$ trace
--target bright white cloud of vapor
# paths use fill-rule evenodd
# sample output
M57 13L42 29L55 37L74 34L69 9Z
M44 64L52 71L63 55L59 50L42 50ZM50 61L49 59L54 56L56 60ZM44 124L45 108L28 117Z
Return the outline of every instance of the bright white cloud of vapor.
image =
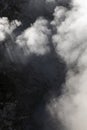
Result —
M6 34L9 34L10 35L14 29L20 25L22 23L20 22L16 20L15 20L10 23L9 22L7 18L5 17L2 18L0 18L0 42L5 40L6 36Z
M26 49L25 51L27 55L28 54L33 53L37 55L41 54L41 55L45 54L50 51L49 48L49 38L51 34L50 28L49 30L48 27L48 21L42 18L40 18L36 20L36 22L32 25L31 26L31 27L25 30L22 35L18 36L16 42L19 46Z
M68 70L66 78L66 83L62 86L64 86L64 88L62 92L62 96L58 97L60 98L55 98L51 101L51 105L48 107L50 110L53 116L57 118L61 121L65 128L65 130L87 130L87 85L87 1L85 0L84 1L80 0L73 0L72 5L73 3L73 9L69 11L68 11L64 8L58 7L55 9L54 18L54 20L51 24L56 27L57 32L53 37L53 42L55 46L56 50L56 51L63 59L66 62Z

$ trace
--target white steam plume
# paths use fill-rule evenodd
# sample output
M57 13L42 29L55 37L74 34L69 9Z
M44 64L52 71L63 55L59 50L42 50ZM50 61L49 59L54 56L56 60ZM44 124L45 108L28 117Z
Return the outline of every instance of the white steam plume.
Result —
M13 31L22 23L16 20L14 22L13 20L10 24L7 18L1 18L0 21L0 41L2 46L6 46L5 47L4 49L6 50L5 53L6 57L9 57L6 59L12 58L9 60L12 60L14 62L19 62L19 61L23 63L25 62L25 64L31 54L42 55L43 55L50 52L49 42L50 34L51 36L51 31L52 30L48 29L48 23L49 25L48 21L42 18L38 18L35 23L31 25L32 26L28 28L22 32L23 33L17 36L15 34Z
M16 20L15 20L10 23L8 19L9 18L3 17L4 18L0 18L0 42L4 41L5 40L7 35L6 34L12 35L11 34L13 31L15 29L22 24L20 23L22 22L20 22Z
M16 46L17 46L14 50L15 52L14 53L16 57L17 58L21 59L16 61L19 62L19 61L23 63L23 64L27 64L25 63L29 62L29 57L33 55L40 56L38 55L42 55L42 56L50 52L49 40L51 35L51 31L52 30L48 29L48 24L49 24L47 20L42 18L38 18L35 22L34 24L33 24L18 36L16 38Z
M52 116L53 116L59 119L64 126L66 130L87 130L87 1L85 0L73 0L72 3L73 7L72 10L68 11L64 8L60 7L57 7L55 10L54 16L54 20L52 23L52 25L56 27L57 32L58 33L53 36L53 42L55 46L56 50L56 51L63 59L66 62L68 70L66 78L66 83L64 84L64 88L62 92L62 94L59 98L55 98L51 101L51 105L48 106L49 110L50 109Z
M37 55L41 55L39 54L43 55L50 51L49 48L49 38L51 34L51 30L49 29L48 28L48 23L49 25L48 21L42 18L38 18L40 19L37 19L35 23L25 30L22 34L23 35L18 36L16 40L16 42L21 48L25 48L27 50L24 50L26 54L28 54L32 53Z

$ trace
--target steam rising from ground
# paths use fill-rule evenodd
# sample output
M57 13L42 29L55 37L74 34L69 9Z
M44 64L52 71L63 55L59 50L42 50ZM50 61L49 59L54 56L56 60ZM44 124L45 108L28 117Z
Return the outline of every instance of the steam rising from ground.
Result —
M53 47L56 54L61 57L64 62L65 62L67 66L67 70L66 81L63 85L62 95L58 97L52 97L49 104L47 104L47 108L49 111L54 121L56 119L61 122L62 126L64 126L64 128L60 128L58 129L71 130L87 130L87 105L86 101L87 97L87 60L86 62L87 54L87 20L87 4L86 0L73 0L71 4L72 4L72 8L68 10L67 6L63 6L70 2L68 0L64 2L60 0L45 0L47 1L41 0L31 0L33 1L29 1L29 3L25 5L22 11L23 11L27 18L27 14L32 12L32 15L36 19L34 23L29 24L29 27L21 32L18 36L14 30L16 29L23 24L17 20L13 21L12 20L11 24L7 18L1 18L0 21L0 44L1 48L5 43L5 48L3 48L4 52L2 50L1 53L5 55L4 56L5 60L9 59L13 62L17 63L26 64L29 62L29 57L34 54L34 55L39 56L43 56L47 54L51 53ZM51 18L48 19L45 14L49 13L52 17L52 13L54 17L53 21ZM52 80L52 78L49 78L50 83L54 84L55 86L55 80ZM53 68L51 69L52 73L56 76L56 73ZM50 63L50 59L48 59L47 63ZM50 68L55 67L53 64ZM33 12L34 8L37 12ZM42 17L39 18L39 16L44 16L44 18ZM33 7L31 8L27 9L29 8L27 7ZM55 57L55 55L52 56ZM55 63L56 65L56 60ZM57 83L59 82L58 80Z

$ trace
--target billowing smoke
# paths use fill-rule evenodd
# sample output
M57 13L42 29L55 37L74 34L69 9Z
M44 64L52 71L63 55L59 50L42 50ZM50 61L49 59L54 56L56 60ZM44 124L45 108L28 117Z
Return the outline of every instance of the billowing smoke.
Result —
M56 51L63 59L66 62L68 71L66 77L66 81L63 85L62 95L57 98L54 98L53 101L51 99L51 104L49 108L51 110L52 116L58 118L62 123L65 129L66 130L86 130L87 128L87 105L86 101L87 97L87 83L86 79L87 75L87 36L87 28L86 30L87 22L87 13L86 15L87 9L87 1L77 0L73 0L72 3L73 8L69 11L68 11L63 7L57 7L55 10L54 16L54 20L52 23L53 26L55 26L57 32L53 37L53 42L55 46L56 50Z
M17 88L18 106L19 108L22 107L21 113L25 118L26 111L29 115L28 121L22 121L23 127L24 130L42 129L43 130L87 130L87 105L86 101L87 95L87 87L86 89L87 83L86 79L87 77L87 63L86 59L87 53L87 35L86 37L87 29L86 30L87 22L87 4L86 0L83 1L81 0L23 0L11 2L1 0L2 6L0 13L1 18L0 19L0 56L1 60L0 67L0 73L2 72L2 68L8 68L8 73L12 70L13 75L17 74L16 75L14 80L15 84L17 83L16 90ZM40 118L41 122L37 119ZM18 83L20 84L18 87Z
M48 28L49 24L48 26L48 21L46 19L41 18L37 19L35 23L32 25L31 26L31 27L25 30L22 35L18 36L16 40L16 44L17 42L19 46L23 48L24 48L25 45L27 53L34 53L38 55L40 54L42 55L46 53L47 52L49 52L49 39L51 34L51 30L49 29Z

